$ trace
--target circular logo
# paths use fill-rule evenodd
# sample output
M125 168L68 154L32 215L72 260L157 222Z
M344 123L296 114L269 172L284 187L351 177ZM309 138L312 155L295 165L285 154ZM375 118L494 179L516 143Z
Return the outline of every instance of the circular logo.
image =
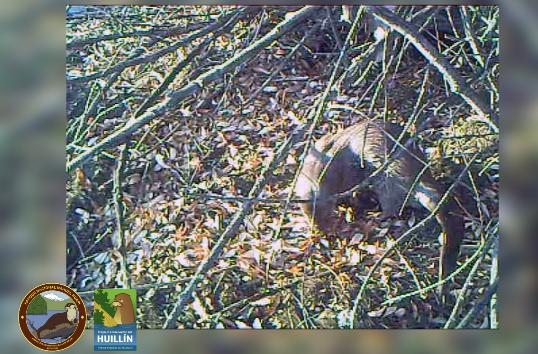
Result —
M46 283L33 288L24 298L19 309L19 324L23 334L31 344L40 349L50 351L57 351L65 349L74 344L81 336L85 328L87 315L83 300L75 291L65 285L58 283Z

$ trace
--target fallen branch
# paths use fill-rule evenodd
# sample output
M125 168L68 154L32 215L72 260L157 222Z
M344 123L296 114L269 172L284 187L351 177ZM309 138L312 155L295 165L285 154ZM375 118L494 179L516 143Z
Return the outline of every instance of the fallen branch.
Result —
M145 113L139 117L135 117L130 120L121 128L102 140L94 146L79 155L66 165L66 169L67 173L71 173L86 161L105 149L116 146L120 144L127 139L141 127L154 119L163 115L166 111L176 108L183 100L199 91L206 85L214 81L248 60L261 50L272 43L296 25L300 23L317 11L317 7L307 6L288 16L288 18L279 24L271 31L248 47L233 57L203 74L181 89L170 93L163 102L151 108Z
M228 22L218 30L214 31L213 35L207 38L195 48L181 61L176 65L163 81L139 107L134 114L135 117L142 114L155 103L155 102L166 90L175 79L177 75L197 57L201 51L210 45L217 37L236 23L240 16ZM99 99L99 94L96 94L89 108L80 117L76 118L80 123L85 122L89 117L94 116L98 109ZM81 139L85 137L92 127L96 125L103 113L100 113L92 123L85 130L82 134L77 134L70 144L68 145L68 149L79 143ZM120 70L111 75L104 88L101 89L100 95L104 96L105 92L113 85L120 76L123 70ZM134 50L134 54L129 56L128 61L138 57L140 52L140 48Z
M283 204L288 202L293 203L299 204L306 203L310 202L310 203L314 202L314 199L295 199L287 200L289 199L271 198L252 198L240 196L229 196L219 195L211 193L205 194L199 194L189 195L190 198L195 198L226 201L241 202L247 202L269 204Z
M120 155L117 161L117 166L113 173L113 183L112 196L115 215L116 213L116 230L111 239L113 248L122 258L118 261L120 269L116 278L116 282L120 285L131 289L131 281L128 270L127 247L127 241L125 230L125 206L123 202L123 193L122 189L123 171L127 159L128 149L128 144L123 144L120 148Z

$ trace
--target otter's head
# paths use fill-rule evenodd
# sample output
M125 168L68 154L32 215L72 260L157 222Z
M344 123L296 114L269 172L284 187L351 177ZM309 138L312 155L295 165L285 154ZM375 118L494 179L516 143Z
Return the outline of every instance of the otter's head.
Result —
M121 293L123 294L118 294L116 295L112 304L112 306L117 307L121 307L127 304L128 303L130 303L130 299L129 295L125 294Z
M71 322L73 322L77 317L77 309L74 303L69 303L65 305L65 307L66 311L68 320Z

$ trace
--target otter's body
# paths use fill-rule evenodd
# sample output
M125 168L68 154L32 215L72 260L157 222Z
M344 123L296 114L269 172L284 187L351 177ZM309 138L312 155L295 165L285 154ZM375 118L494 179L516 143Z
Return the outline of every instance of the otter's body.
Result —
M66 307L66 311L64 312L54 314L49 318L47 320L36 332L38 338L45 338L52 332L56 333L64 328L69 328L74 325L77 321L77 312L75 304L67 304Z
M114 316L114 320L119 324L131 324L135 322L135 317L133 305L131 299L129 295L125 293L121 293L116 295L113 303L111 304L117 309Z
M360 122L332 135L327 135L318 140L308 153L297 182L295 192L298 198L312 200L312 202L302 204L303 211L311 218L319 230L329 232L336 203L334 196L349 190L363 181L383 165L386 160L390 158L392 150L402 131L401 126L376 120ZM415 149L396 146L394 154L396 159L370 181L385 216L395 216L407 200L412 204L421 204L429 210L434 210L447 189L436 181L424 164L425 159L422 153ZM464 225L455 201L449 196L439 208L436 218L443 228L444 244L441 251L442 265L441 273L444 277L455 268L459 248L464 231ZM402 139L404 143L408 139Z

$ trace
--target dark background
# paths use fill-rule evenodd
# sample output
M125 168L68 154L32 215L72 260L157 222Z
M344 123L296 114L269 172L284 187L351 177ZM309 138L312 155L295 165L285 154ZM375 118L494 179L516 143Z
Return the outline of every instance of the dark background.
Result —
M485 331L395 330L316 331L138 331L138 352L147 353L179 352L184 353L303 352L428 353L532 353L538 346L538 329L536 295L538 241L535 234L538 218L538 189L536 176L538 165L538 7L534 1L500 1L502 61L501 86L502 161L500 273L501 280L499 298L501 329ZM24 353L37 351L22 337L16 319L19 304L25 293L41 282L65 282L65 29L65 3L61 1L42 1L30 0L2 5L0 13L0 183L0 258L2 262L0 269L0 340L2 353ZM92 332L88 330L79 342L64 352L93 352ZM143 2L131 1L116 1L109 4L137 4ZM426 2L405 1L390 4L422 4ZM462 4L466 2L442 1L442 4ZM329 6L337 2L318 2ZM474 1L469 4L494 3ZM279 4L292 4L284 1Z

